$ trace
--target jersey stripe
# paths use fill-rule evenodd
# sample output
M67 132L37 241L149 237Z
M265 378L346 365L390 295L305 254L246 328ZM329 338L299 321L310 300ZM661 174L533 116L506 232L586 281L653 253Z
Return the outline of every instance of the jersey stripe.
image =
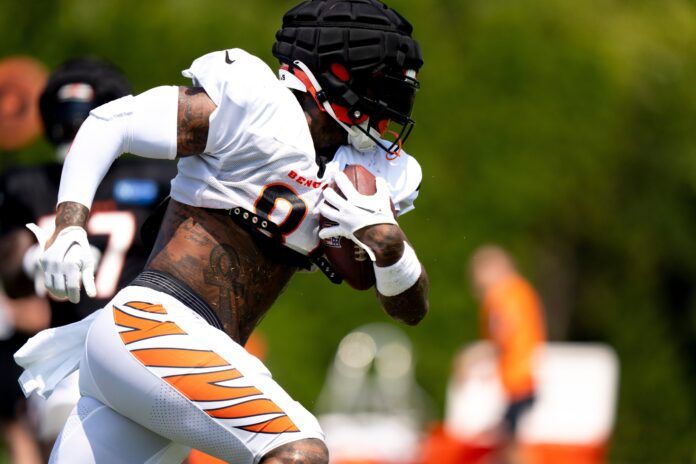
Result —
M262 394L263 393L254 387L246 386L230 386L218 385L219 382L223 382L238 379L242 377L238 370L233 368L215 372L197 373L164 377L167 382L189 399L193 401L221 401L238 399L250 396Z
M168 335L186 335L186 333L174 323L169 321L160 321L133 316L119 309L114 306L113 310L115 323L119 326L133 330L120 332L120 336L124 343L127 344L150 338Z
M131 353L146 366L151 367L170 367L191 368L214 367L225 367L230 365L215 352L208 350L198 350L174 348L148 348L146 349L132 350Z
M268 414L284 414L284 411L278 407L275 403L268 399L256 399L248 401L231 406L215 409L210 409L206 411L212 417L224 419L237 419Z
M276 433L298 432L299 430L291 420L286 416L282 416L277 418L272 419L260 423L247 426L239 427L244 430L260 433L271 433L278 434Z
M125 304L125 306L135 309L151 313L162 314L167 314L167 312L163 306L159 304L154 304L145 302L133 301Z

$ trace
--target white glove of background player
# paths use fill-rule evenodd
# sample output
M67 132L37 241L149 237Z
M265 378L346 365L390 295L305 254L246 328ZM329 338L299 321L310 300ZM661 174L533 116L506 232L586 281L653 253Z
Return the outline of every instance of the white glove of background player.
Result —
M34 282L35 295L42 297L46 297L46 290L44 280L43 271L40 264L40 259L43 252L42 245L37 243L28 248L23 256L22 263L22 267L25 274L28 278Z
M44 281L46 288L50 293L59 298L67 297L73 303L78 303L80 299L80 287L82 283L88 296L92 297L96 296L96 289L94 277L94 270L95 266L94 257L87 239L86 231L82 227L76 226L70 226L60 231L55 240L48 249L44 249L49 234L34 224L27 224L28 228L34 233L39 243L40 249L44 250L39 261L44 272Z
M372 261L377 261L374 253L370 248L355 237L354 233L362 228L379 224L397 224L392 211L388 185L384 179L379 177L376 178L376 193L372 195L364 195L359 193L344 173L340 172L335 177L336 186L344 194L346 198L341 197L333 188L326 188L323 193L324 201L319 207L320 214L338 225L319 230L319 237L323 239L340 236L350 239L364 249Z

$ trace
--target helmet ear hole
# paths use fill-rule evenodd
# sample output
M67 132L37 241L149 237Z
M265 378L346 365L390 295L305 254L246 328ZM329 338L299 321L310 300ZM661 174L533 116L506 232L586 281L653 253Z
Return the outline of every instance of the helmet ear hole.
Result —
M348 71L345 66L340 63L332 63L330 66L331 73L343 82L348 82L350 79L350 75Z

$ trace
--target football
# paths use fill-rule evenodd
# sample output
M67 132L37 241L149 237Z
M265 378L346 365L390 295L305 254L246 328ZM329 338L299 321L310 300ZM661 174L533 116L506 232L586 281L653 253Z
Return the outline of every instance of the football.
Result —
M372 262L365 251L351 240L343 237L332 237L324 240L323 246L325 255L336 271L352 288L359 290L367 290L375 284L375 276ZM343 171L359 193L366 195L372 195L376 193L376 183L375 176L362 166L358 165L348 165ZM322 216L319 223L321 228L329 227L336 224ZM343 195L334 183L330 186L338 193Z

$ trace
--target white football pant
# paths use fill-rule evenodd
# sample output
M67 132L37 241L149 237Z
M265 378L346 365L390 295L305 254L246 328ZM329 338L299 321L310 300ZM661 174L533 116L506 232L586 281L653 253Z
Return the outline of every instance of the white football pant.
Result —
M310 438L323 439L323 434L315 418L280 387L263 364L223 332L209 325L203 318L171 296L148 288L131 286L120 291L109 304L100 310L89 330L80 367L80 388L82 397L69 418L54 448L50 462L58 464L88 464L180 463L192 447L223 460L236 464L254 464L274 448L293 441Z

